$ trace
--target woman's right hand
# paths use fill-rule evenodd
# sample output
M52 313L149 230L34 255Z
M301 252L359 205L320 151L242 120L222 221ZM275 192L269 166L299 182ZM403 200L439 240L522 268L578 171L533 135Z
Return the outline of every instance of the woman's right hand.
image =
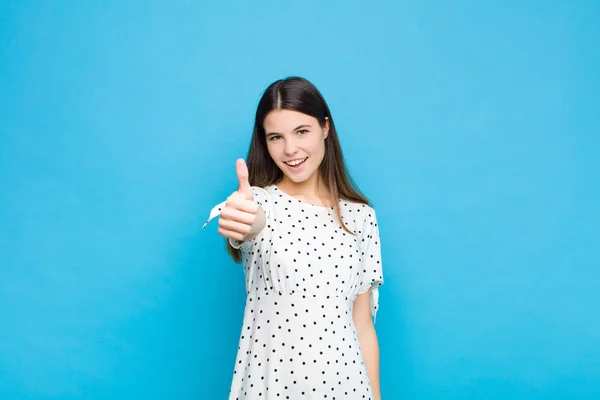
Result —
M236 171L239 183L238 190L232 193L227 199L224 207L220 212L218 232L226 238L242 241L250 240L258 235L265 225L265 216L262 208L253 198L253 191L248 179L248 170L244 159L238 159L236 163Z

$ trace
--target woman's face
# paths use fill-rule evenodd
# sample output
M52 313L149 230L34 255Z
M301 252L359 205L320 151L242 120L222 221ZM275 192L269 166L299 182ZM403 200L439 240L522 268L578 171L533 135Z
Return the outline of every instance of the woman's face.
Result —
M323 129L316 118L296 111L286 110L272 110L265 118L263 125L266 136L266 141L269 154L288 179L296 183L305 182L311 178L315 179L318 175L318 170L325 153L325 139L328 133L328 121Z

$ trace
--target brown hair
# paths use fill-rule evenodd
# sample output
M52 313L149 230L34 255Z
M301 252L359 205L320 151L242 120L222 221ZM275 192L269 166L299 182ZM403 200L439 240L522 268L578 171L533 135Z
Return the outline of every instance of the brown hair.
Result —
M369 205L369 201L358 189L352 179L346 167L334 122L327 104L322 95L314 85L304 78L294 77L274 81L264 92L258 104L252 138L246 162L248 167L250 185L263 188L279 182L283 177L283 173L270 156L268 152L263 122L267 114L273 110L280 109L296 111L309 115L317 119L321 127L325 127L327 119L329 123L329 131L325 144L325 154L319 169L319 179L323 179L323 183L329 192L329 196L333 201L335 212L345 231L353 235L356 234L349 230L341 218L341 213L338 200L343 199ZM227 250L238 264L241 260L240 250L232 247L227 239Z

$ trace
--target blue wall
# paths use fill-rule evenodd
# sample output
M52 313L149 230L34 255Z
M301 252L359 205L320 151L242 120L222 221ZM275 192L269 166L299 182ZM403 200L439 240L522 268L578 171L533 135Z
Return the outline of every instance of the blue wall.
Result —
M173 399L226 398L241 324L244 297L242 269L229 259L214 225L200 229L211 207L236 189L235 159L246 155L255 107L262 90L274 79L294 74L306 76L320 88L330 104L352 175L377 208L381 226L385 277L377 323L382 354L382 383L385 399L600 399L600 161L600 3L594 1L464 2L277 2L141 1L38 2L0 1L0 399Z

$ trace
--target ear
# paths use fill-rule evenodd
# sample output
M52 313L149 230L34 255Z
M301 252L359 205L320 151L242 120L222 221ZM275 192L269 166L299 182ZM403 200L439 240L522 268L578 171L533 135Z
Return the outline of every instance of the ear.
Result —
M327 117L325 117L324 138L325 139L326 139L328 135L329 131L329 118Z

